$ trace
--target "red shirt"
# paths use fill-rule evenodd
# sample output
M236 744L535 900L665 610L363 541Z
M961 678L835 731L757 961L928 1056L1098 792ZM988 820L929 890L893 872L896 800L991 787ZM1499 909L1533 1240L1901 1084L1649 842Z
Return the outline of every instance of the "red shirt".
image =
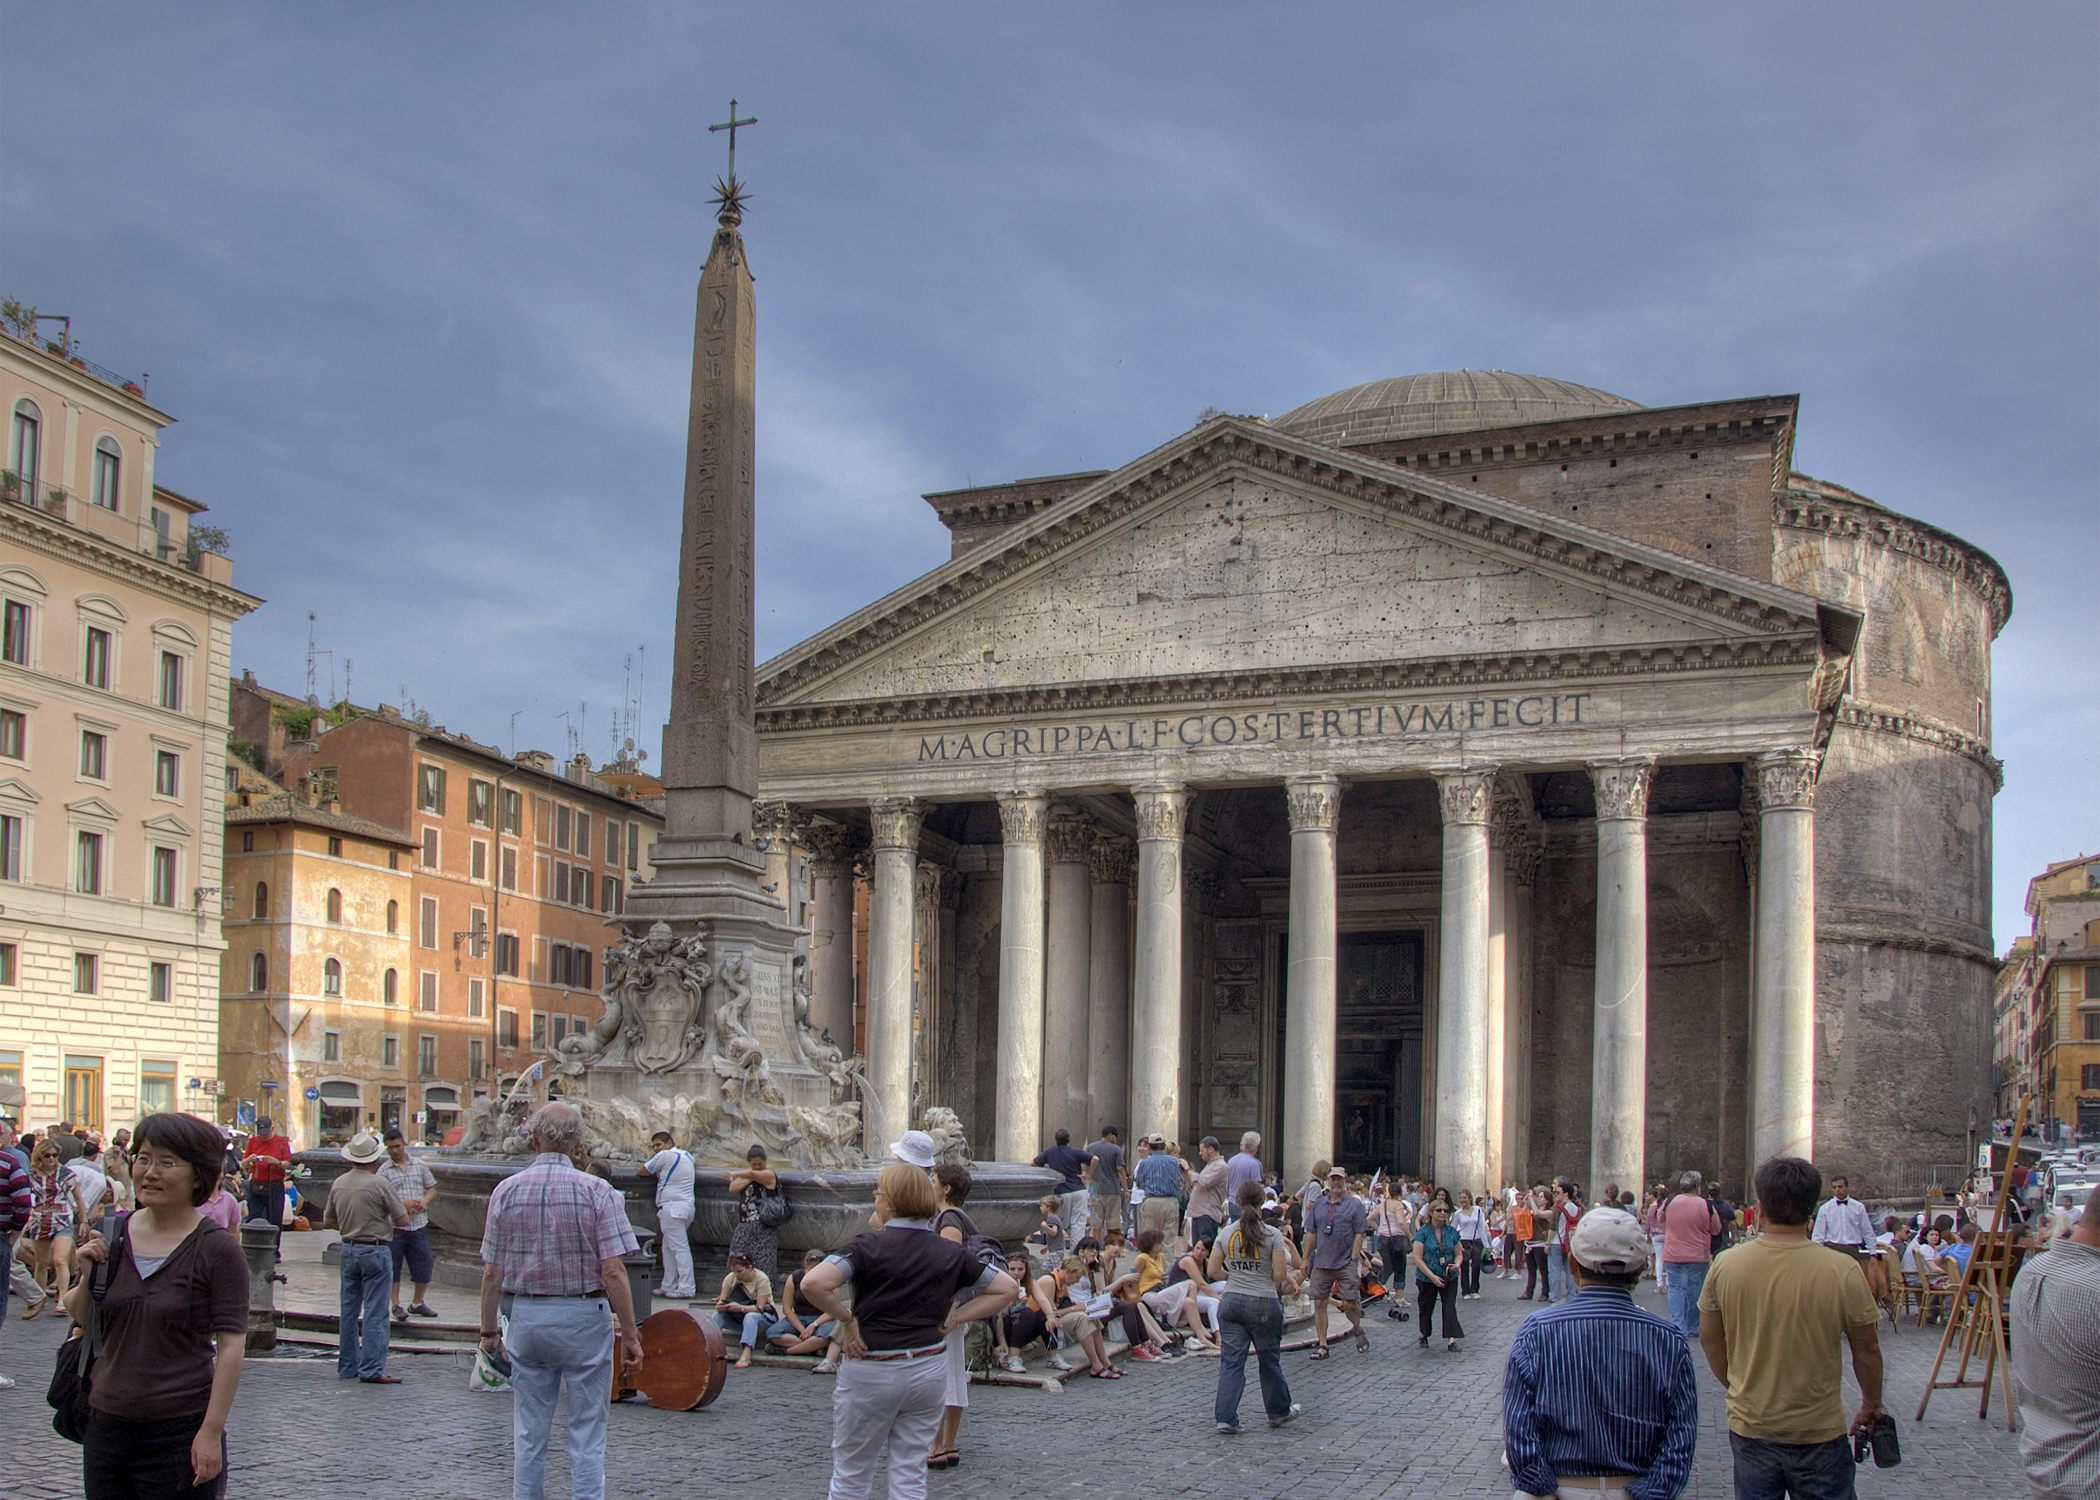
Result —
M284 1180L291 1153L288 1139L280 1135L273 1135L268 1137L250 1136L243 1149L243 1161L251 1180L257 1183L272 1183Z

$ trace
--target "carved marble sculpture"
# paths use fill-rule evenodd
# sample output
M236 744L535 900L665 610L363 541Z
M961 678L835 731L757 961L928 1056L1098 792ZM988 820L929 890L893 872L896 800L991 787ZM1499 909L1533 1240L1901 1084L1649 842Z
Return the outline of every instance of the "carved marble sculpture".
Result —
M754 1021L754 977L744 952L715 952L707 926L683 938L660 920L638 935L631 932L605 953L604 1015L597 1024L556 1044L549 1056L554 1073L565 1080L564 1094L583 1114L593 1155L614 1159L646 1158L650 1134L665 1129L703 1165L741 1165L754 1142L782 1165L837 1168L858 1166L860 1062L818 1038L809 1028L807 988L795 985L790 1056L770 1060ZM775 1063L822 1078L828 1104L795 1103L774 1077ZM468 1144L503 1150L504 1127L489 1108L489 1122L470 1117Z

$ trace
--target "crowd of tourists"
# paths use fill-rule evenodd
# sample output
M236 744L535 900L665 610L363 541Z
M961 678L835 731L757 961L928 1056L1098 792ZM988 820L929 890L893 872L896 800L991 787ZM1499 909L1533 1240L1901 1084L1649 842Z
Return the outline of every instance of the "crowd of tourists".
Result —
M1287 1320L1309 1364L1372 1349L1368 1308L1411 1328L1417 1349L1463 1350L1461 1308L1490 1279L1525 1283L1510 1299L1537 1304L1514 1333L1503 1374L1502 1454L1514 1495L1618 1494L1666 1500L1687 1487L1697 1440L1696 1356L1723 1386L1737 1500L1851 1495L1857 1461L1896 1462L1896 1426L1883 1409L1878 1325L1898 1294L1938 1291L1943 1310L1974 1291L1963 1279L1989 1219L1968 1199L1931 1214L1878 1215L1807 1161L1776 1157L1757 1169L1754 1201L1738 1207L1693 1171L1637 1194L1608 1182L1591 1198L1571 1179L1478 1192L1318 1162L1295 1188L1266 1171L1252 1131L1230 1156L1208 1136L1187 1156L1170 1141L1106 1129L1082 1147L1061 1131L1037 1163L1059 1174L1034 1233L1009 1247L983 1234L968 1212L973 1179L916 1130L889 1146L867 1231L780 1274L773 1228L781 1184L756 1146L746 1167L723 1174L740 1213L712 1311L744 1366L760 1351L815 1356L834 1384L831 1496L924 1496L929 1472L960 1465L972 1374L1026 1375L1038 1350L1051 1375L1113 1382L1132 1364L1216 1359L1211 1418L1221 1438L1240 1433L1250 1354L1270 1426L1299 1418L1284 1360ZM245 1187L251 1218L281 1221L289 1151L265 1123L236 1159L219 1129L185 1115L158 1114L106 1145L71 1129L18 1140L0 1119L0 1203L27 1318L56 1301L93 1385L57 1425L81 1441L86 1495L219 1495L247 1312L247 1263L212 1205ZM622 1196L586 1156L581 1117L557 1101L531 1119L532 1160L491 1194L483 1243L482 1354L504 1361L513 1393L513 1494L537 1499L561 1395L573 1494L602 1496L608 1384L642 1355L625 1265L638 1243ZM2046 1499L2100 1493L2100 1190L2084 1211L2038 1218L2008 1301L2030 1492ZM385 1385L389 1325L427 1312L429 1172L393 1133L350 1140L324 1221L343 1235L340 1377ZM696 1194L693 1159L664 1136L646 1166L666 1235L664 1296L702 1301L685 1240ZM1843 1406L1842 1363L1848 1352L1860 1402ZM1637 1305L1647 1281L1669 1315Z

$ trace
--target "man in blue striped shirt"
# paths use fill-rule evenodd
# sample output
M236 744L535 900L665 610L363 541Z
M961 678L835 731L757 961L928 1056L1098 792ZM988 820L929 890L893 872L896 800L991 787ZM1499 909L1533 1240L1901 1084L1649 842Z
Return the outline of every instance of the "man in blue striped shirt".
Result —
M1623 1494L1638 1500L1675 1500L1687 1486L1698 1431L1695 1372L1686 1342L1672 1324L1634 1305L1631 1293L1641 1278L1650 1248L1642 1223L1621 1210L1598 1207L1585 1214L1570 1235L1570 1270L1578 1289L1572 1300L1531 1314L1520 1326L1509 1354L1504 1391L1505 1452L1516 1493L1533 1496Z

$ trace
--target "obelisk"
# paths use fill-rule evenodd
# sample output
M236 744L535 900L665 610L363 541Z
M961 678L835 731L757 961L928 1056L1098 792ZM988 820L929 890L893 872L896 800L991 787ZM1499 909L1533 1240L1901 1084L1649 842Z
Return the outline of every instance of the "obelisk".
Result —
M732 173L717 186L718 225L700 281L697 298L670 712L661 743L666 827L652 855L656 876L633 889L620 925L637 935L661 919L680 937L702 931L715 977L707 998L708 1018L728 1012L763 1050L767 1072L788 1105L828 1105L829 1081L805 1063L797 1046L791 969L796 932L787 925L784 899L761 889L766 863L753 838L752 804L758 789L758 753L754 713L754 497L755 297L740 228L744 198ZM631 1080L634 1095L678 1080ZM725 1028L710 1018L707 1032L719 1038Z

